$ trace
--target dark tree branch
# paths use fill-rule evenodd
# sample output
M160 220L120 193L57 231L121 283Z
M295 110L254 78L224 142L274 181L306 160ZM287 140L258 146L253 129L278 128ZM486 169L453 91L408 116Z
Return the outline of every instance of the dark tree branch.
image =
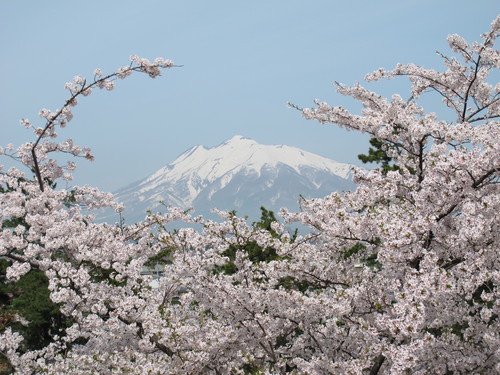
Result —
M471 90L473 85L476 80L479 69L481 58L480 54L477 60L475 63L475 68L473 74L473 76L467 88L463 101L463 108L461 117L461 121L464 122L466 118L467 105L469 97L470 91Z
M381 354L380 355L376 357L374 365L371 368L367 374L368 375L377 375L379 372L386 358Z

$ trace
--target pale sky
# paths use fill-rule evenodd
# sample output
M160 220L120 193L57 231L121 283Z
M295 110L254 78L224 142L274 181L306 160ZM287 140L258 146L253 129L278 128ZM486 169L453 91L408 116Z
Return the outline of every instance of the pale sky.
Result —
M183 67L166 71L154 81L144 75L136 75L118 83L114 91L97 93L82 99L74 111L75 117L68 127L59 131L60 139L73 138L76 144L91 147L96 157L93 163L77 159L78 167L73 184L89 184L110 192L150 174L172 161L193 145L215 146L235 135L242 135L264 144L284 144L301 148L338 161L359 164L357 154L367 151L368 137L303 119L298 111L288 108L287 101L302 107L312 107L314 99L358 109L354 102L337 94L331 83L338 81L349 85L362 81L365 75L381 67L391 68L397 63L413 63L442 70L441 60L434 51L448 52L446 35L456 33L471 41L477 40L500 11L498 0L374 0L356 1L314 0L135 0L8 0L0 0L0 146L13 142L15 146L33 139L32 133L19 126L19 119L27 118L41 127L44 123L37 115L40 108L58 109L67 97L64 84L77 74L91 79L94 68L100 68L106 73L128 64L130 55L134 54L152 59L159 56L171 59ZM384 94L401 93L404 97L409 87L404 80L367 86Z

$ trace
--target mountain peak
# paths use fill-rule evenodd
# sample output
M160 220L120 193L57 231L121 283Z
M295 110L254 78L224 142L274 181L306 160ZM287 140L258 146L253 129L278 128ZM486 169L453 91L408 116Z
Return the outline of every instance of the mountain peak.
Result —
M239 135L235 135L227 141L226 141L227 143L236 142L244 140L248 140L253 141L252 139L244 137L244 136Z
M256 205L257 209L262 205L274 209L281 203L296 201L301 193L305 196L321 196L336 190L351 189L353 185L350 179L352 165L338 162L294 147L282 145L277 146L261 144L251 139L236 135L216 147L208 148L197 146L191 148L169 164L148 177L117 192L115 196L127 206L136 206L139 201L141 210L153 209L159 201L184 208L198 206L237 209L249 204Z
M222 143L220 146L227 145L237 146L247 144L245 145L256 144L258 143L254 140L240 135L236 135Z

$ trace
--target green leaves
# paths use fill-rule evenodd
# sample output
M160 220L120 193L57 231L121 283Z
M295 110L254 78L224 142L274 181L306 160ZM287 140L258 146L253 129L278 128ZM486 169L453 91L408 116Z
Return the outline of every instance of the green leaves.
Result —
M59 311L59 307L50 300L48 286L48 280L44 273L38 270L34 269L24 275L16 282L8 282L5 278L6 269L9 265L8 261L0 258L0 318L4 317L6 314L12 317L8 325L15 331L19 332L24 338L23 346L25 350L39 349L45 347L48 343L52 342L52 336L63 331L66 326L67 320Z

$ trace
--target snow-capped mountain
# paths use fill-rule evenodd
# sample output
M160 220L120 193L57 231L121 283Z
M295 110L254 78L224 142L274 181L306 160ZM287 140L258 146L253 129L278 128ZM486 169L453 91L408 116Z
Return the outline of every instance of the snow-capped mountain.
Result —
M307 197L320 197L332 192L353 189L354 185L351 181L351 165L338 162L294 147L263 145L242 136L236 136L218 146L208 149L202 146L196 146L185 152L174 161L148 177L115 192L116 199L125 205L124 215L129 223L144 217L146 210L162 210L159 202L183 208L194 208L196 213L209 217L211 208L236 210L239 215L247 215L253 219L258 219L261 206L274 210L284 207L294 210L298 209L297 201L301 195Z

